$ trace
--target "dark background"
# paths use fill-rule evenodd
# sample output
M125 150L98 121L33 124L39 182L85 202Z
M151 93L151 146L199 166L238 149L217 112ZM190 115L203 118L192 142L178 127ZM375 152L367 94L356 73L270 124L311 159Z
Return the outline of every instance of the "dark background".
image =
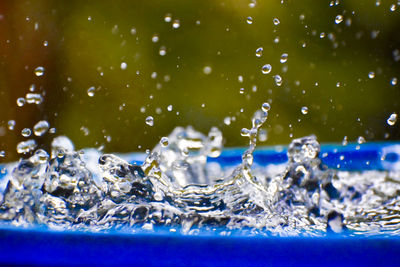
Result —
M240 128L250 126L250 118L263 102L270 102L272 107L266 126L268 138L262 145L287 144L294 138L314 133L321 142L341 142L346 135L349 141L356 141L360 135L368 141L400 139L399 122L391 127L386 121L390 114L399 112L400 57L400 7L396 1L318 1L258 1L253 8L250 0L132 1L0 1L0 150L6 153L2 161L17 160L16 143L31 138L35 138L40 147L46 148L56 135L67 135L79 148L104 146L104 151L122 152L150 150L162 136L166 136L177 126L191 125L205 133L214 125L222 130L228 146L244 146L248 140L240 136ZM31 128L40 120L47 120L56 130L55 134L48 133L41 137L33 136L26 138L21 135L22 128ZM19 107L16 103L17 98L26 96L32 83L45 99L41 105L29 104ZM272 72L264 75L260 68L265 64L272 64ZM39 65L45 68L44 76L37 77L34 71ZM150 127L144 123L147 116L154 116L154 126ZM280 87L276 85L273 75L280 75L284 81ZM7 124L9 120L16 120L15 130L9 130ZM87 91L92 85L96 88L94 96L89 98ZM288 61L282 64L279 59L284 52L288 54ZM257 47L263 47L263 54L259 59L255 54ZM229 126L223 123L226 117L236 117ZM336 15L343 15L343 22L335 24ZM172 25L173 20L179 20L180 28L174 29ZM208 65L213 71L207 75L202 70ZM166 48L166 56L159 55L161 46ZM308 114L301 114L302 106L308 106ZM165 22L166 14L171 14L172 22ZM395 76L399 81L396 85L390 83ZM166 111L168 104L173 106L173 112ZM249 15L254 20L251 25L246 20ZM280 24L274 25L273 18L279 18ZM125 70L121 69L121 62L128 64ZM158 35L158 42L151 41L154 35ZM367 77L370 72L375 72L374 78Z

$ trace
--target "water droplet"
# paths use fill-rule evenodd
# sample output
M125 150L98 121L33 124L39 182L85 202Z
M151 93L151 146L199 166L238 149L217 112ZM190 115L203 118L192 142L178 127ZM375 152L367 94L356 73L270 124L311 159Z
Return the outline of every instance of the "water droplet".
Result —
M393 77L390 82L392 84L390 85L394 85L393 86L397 84L398 80L396 77Z
M357 140L358 145L359 144L362 144L366 142L365 138L363 136L359 136Z
M95 89L97 89L93 86L89 88L88 87L87 93L89 97L93 97L95 94Z
M25 97L27 103L30 104L37 104L37 105L42 103L43 99L43 98L40 94L36 93L27 93Z
M161 48L160 46L159 53L160 56L165 56L166 54L166 48L167 47L163 46Z
M342 145L344 146L348 145L348 137L346 136L345 135L342 141Z
M49 128L49 123L47 121L43 120L38 122L33 126L34 134L37 136L41 136L45 134Z
M264 112L268 112L270 109L270 104L266 102L262 104L262 109Z
M341 15L337 15L335 18L335 22L336 24L340 24L343 20L343 16Z
M253 18L249 16L249 18L248 16L246 20L247 24L252 24L253 22Z
M127 68L127 63L123 62L122 62L120 66L121 69L124 70Z
M161 146L163 147L167 147L169 145L169 141L168 137L162 137L160 141Z
M274 78L275 82L277 86L281 86L282 84L282 77L279 75L275 75Z
M26 104L26 99L22 97L21 97L17 99L17 105L20 107L24 106L25 102Z
M152 37L152 41L153 43L157 43L159 40L159 36L156 34L155 33Z
M321 31L320 36L321 39L325 37L325 33L323 31L322 33Z
M255 53L256 57L261 57L263 52L263 47L258 47L260 48L257 48Z
M288 58L288 54L287 53L283 53L281 56L280 61L280 63L286 63Z
M390 11L392 11L392 12L396 10L396 5L394 4L393 3L390 7Z
M273 67L269 64L265 64L262 68L262 73L265 74L269 74L271 72L272 68Z
M148 116L145 121L147 125L152 126L154 125L154 118L152 116Z
M47 47L48 45L48 41L44 41L43 44L43 46Z
M21 131L21 135L24 137L29 137L31 134L31 129L27 128L25 128Z
M254 8L256 5L256 0L251 0L249 4L247 5L251 8Z
M375 72L371 71L368 73L368 77L371 79L373 79L375 76Z
M8 123L8 129L10 130L14 130L16 124L15 120L9 120Z
M130 31L131 34L134 35L137 33L136 28L134 27L132 27Z
M44 67L41 66L37 67L34 71L35 75L39 77L39 76L43 76L44 75L44 71L45 71Z
M180 21L178 20L174 20L172 24L172 26L174 29L178 29L180 26Z
M396 123L398 115L396 113L392 113L387 120L387 123L391 126L392 126Z
M18 153L28 153L32 151L36 148L37 145L35 140L31 139L30 140L19 142L21 143L18 143L16 148Z
M167 108L167 109L170 113L173 109L173 106L172 105L168 105Z
M244 137L250 136L250 130L246 128L242 128L241 131L241 135Z
M308 107L304 106L301 108L301 113L305 115L308 114Z
M209 66L205 66L203 69L203 73L207 75L211 74L212 70L213 69Z
M172 19L172 15L170 14L166 14L164 18L164 21L169 23L169 21L170 23Z
M279 19L278 18L274 18L273 21L274 26L275 25L279 25L280 23Z
M231 118L229 117L225 117L224 120L224 124L226 125L230 125L231 123Z

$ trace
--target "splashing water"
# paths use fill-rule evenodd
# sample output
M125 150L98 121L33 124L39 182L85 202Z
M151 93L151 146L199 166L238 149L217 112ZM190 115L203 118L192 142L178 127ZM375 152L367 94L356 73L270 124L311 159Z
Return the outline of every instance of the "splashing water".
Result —
M223 148L223 134L214 126L206 136L190 127L178 127L167 137L162 137L160 142L140 165L130 164L122 158L112 154L101 155L97 150L89 149L84 152L76 152L71 141L63 136L54 138L50 154L39 148L29 159L21 159L10 175L5 178L8 182L0 199L0 220L4 223L20 226L39 224L55 229L77 229L95 231L114 229L131 232L139 231L154 231L156 227L166 227L172 231L179 231L185 234L197 234L203 231L210 231L225 235L241 233L248 235L306 235L310 236L323 235L328 232L355 235L361 234L368 235L387 233L395 235L399 234L398 195L400 188L399 174L375 171L352 173L328 169L322 165L319 157L320 147L315 135L293 140L288 149L288 163L281 165L259 166L252 161L259 133L267 118L270 105L266 103L254 114L251 129L242 128L242 135L249 138L249 146L242 156L242 161L237 167L223 166L207 159L219 157ZM19 153L28 153L37 145L29 140L19 145Z

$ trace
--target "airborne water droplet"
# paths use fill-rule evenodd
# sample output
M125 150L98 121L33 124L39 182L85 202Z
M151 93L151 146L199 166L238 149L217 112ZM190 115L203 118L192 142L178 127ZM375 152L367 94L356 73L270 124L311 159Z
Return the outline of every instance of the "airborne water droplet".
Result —
M269 64L265 64L262 68L262 73L265 74L269 74L271 72L272 68L273 67Z
M262 109L264 112L268 112L270 109L270 104L265 102L265 103L262 104Z
M178 29L180 26L180 21L178 20L174 20L172 24L172 26L174 29Z
M35 75L39 77L39 76L43 76L44 75L44 71L45 71L44 67L41 66L37 67L34 71Z
M211 74L212 70L213 69L209 66L205 66L203 69L203 73L207 75Z
M249 18L248 16L246 20L247 24L252 24L253 22L253 18L249 16Z
M390 84L391 82L391 85L395 86L397 84L398 80L396 77L394 77L392 78Z
M26 99L22 97L21 97L17 99L17 105L20 107L24 106L25 102L26 104Z
M95 89L97 89L93 86L91 87L87 90L87 93L89 97L93 97L95 94Z
M396 123L398 115L396 113L392 113L387 120L387 123L391 126L392 126Z
M122 62L120 66L121 69L124 70L127 68L127 63L123 62Z
M261 57L263 52L263 47L258 47L260 48L257 48L255 53L256 57Z
M301 108L302 115L303 114L305 115L308 114L308 107L304 106Z
M277 86L281 86L282 84L282 77L279 75L275 75L274 78L275 82Z
M165 56L166 54L166 48L167 47L163 46L161 48L160 46L159 53L160 56Z
M31 134L31 129L27 128L25 128L21 131L21 135L24 137L29 137Z
M279 19L278 18L274 18L273 21L274 26L275 25L279 25L280 23Z
M166 14L164 18L164 21L169 23L169 21L170 23L172 19L172 15L170 14Z
M287 53L283 53L281 56L280 61L280 63L286 63L288 58L288 54Z
M169 141L168 137L162 137L160 141L161 146L163 147L167 147L169 145Z
M148 116L145 121L147 125L152 126L154 125L154 118L152 116Z
M373 79L375 76L375 72L371 71L368 73L368 77L371 79Z
M335 18L335 23L338 24L342 22L343 20L343 16L341 15L337 15Z
M8 123L8 129L10 130L14 130L16 124L15 120L9 120Z
M49 128L49 123L47 121L43 120L38 122L34 125L33 131L34 129L34 134L37 136L41 136L46 133Z
M18 153L28 153L32 151L36 148L37 145L35 140L31 139L30 140L24 141L21 142L17 144L17 148L16 148Z

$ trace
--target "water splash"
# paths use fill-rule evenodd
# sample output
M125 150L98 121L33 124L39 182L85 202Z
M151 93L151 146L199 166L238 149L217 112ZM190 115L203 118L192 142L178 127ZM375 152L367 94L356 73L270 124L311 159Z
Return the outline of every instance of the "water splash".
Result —
M267 118L271 106L265 102L261 109L255 112L250 129L242 128L242 135L249 139L249 146L242 156L242 162L236 166L222 166L208 159L218 157L223 149L223 134L215 127L206 136L190 127L178 127L167 137L163 137L160 142L149 154L141 166L132 164L113 154L100 154L97 150L75 151L72 142L66 137L58 137L53 140L50 155L42 149L37 150L30 158L21 160L8 177L8 182L0 201L0 221L19 226L39 224L55 229L102 231L109 229L116 229L129 232L142 231L154 231L158 227L166 227L172 231L179 231L185 234L197 234L205 230L222 234L271 235L291 236L296 235L314 236L329 233L345 233L349 235L398 234L399 219L398 212L399 174L374 171L359 173L351 173L328 169L322 165L319 157L320 146L314 135L293 140L288 149L288 164L263 166L254 163L253 154L257 145L257 139ZM35 148L25 144L23 149L27 153Z

